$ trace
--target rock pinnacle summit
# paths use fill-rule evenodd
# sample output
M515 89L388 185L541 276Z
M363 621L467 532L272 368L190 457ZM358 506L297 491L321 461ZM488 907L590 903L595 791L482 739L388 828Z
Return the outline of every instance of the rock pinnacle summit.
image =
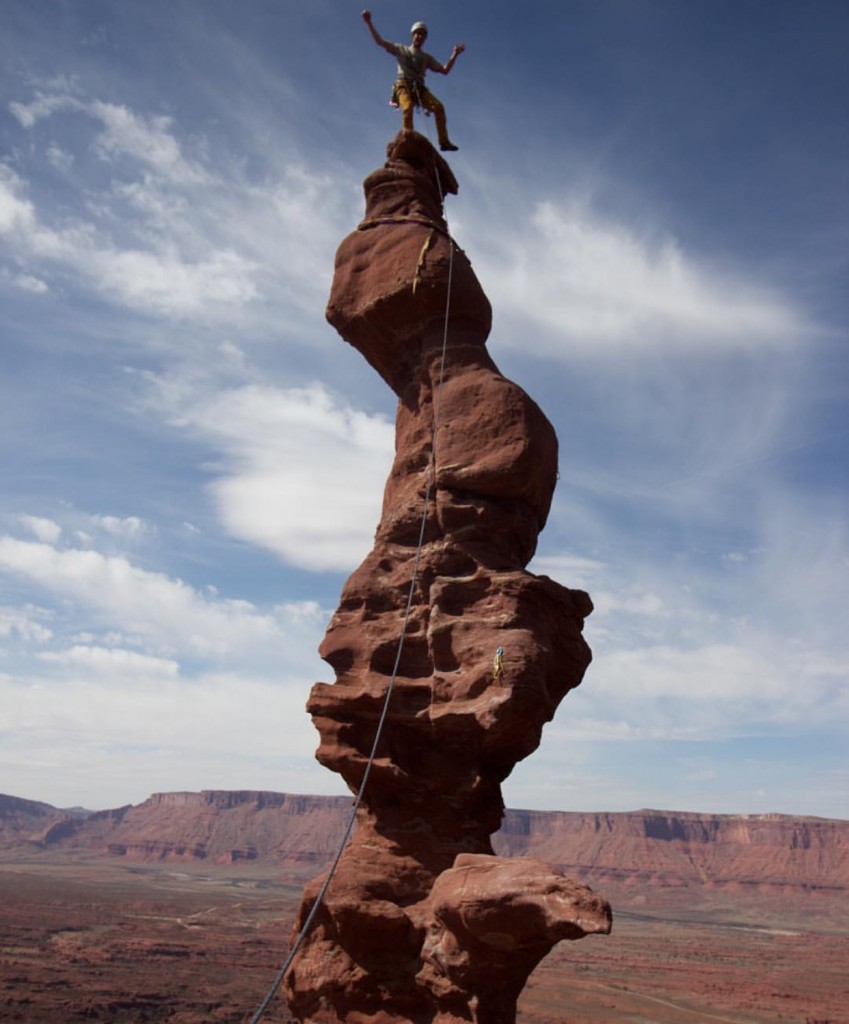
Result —
M373 549L347 581L320 650L336 680L314 684L306 707L321 738L316 757L358 793L382 716L386 719L357 812L356 829L284 983L291 1012L305 1024L511 1024L526 977L556 942L611 930L610 908L602 898L536 859L494 857L490 836L499 828L504 808L500 786L518 761L532 754L564 695L579 684L592 657L581 630L593 606L588 595L526 570L547 517L557 477L558 446L553 428L531 397L501 374L486 349L492 310L468 259L449 234L442 200L459 189L450 167L423 135L405 129L389 144L386 164L365 178L365 219L339 246L326 317L345 340L357 349L397 395L396 454L387 482ZM318 877L305 890L296 929L307 917L323 882ZM385 717L382 709L390 681L393 686Z

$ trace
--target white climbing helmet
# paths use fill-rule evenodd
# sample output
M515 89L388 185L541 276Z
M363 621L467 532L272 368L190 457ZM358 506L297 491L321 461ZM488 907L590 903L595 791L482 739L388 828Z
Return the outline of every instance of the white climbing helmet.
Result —
M424 22L418 21L413 24L410 30L411 36L418 31L423 31L426 36L428 35L428 30L427 26Z

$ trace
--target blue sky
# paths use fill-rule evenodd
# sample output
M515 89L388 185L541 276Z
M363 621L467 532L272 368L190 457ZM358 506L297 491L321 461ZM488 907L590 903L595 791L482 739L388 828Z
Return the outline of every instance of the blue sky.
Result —
M323 320L336 245L362 217L361 179L379 165L400 122L387 104L393 61L372 43L354 2L5 0L0 13L0 459L0 791L61 805L118 806L162 790L238 787L339 794L341 781L312 761L317 736L302 708L312 682L333 678L315 652L345 579L369 550L393 447L394 396ZM430 83L447 107L460 195L448 199L448 218L495 308L490 350L504 372L532 394L558 429L561 480L533 569L591 592L597 607L586 628L595 658L582 687L565 699L537 754L518 767L504 789L511 807L588 810L669 809L849 817L847 481L849 177L849 7L841 0L589 0L391 4L374 1L373 17L384 37L405 41L412 20L430 23L429 49L443 61L458 40L468 45L450 76Z

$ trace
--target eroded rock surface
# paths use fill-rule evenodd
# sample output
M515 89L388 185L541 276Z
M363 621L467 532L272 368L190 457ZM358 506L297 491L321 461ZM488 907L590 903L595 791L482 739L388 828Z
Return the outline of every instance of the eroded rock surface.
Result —
M452 171L422 135L402 131L389 146L387 164L365 179L366 219L339 247L327 316L343 337L358 349L397 394L396 448L373 550L349 579L319 652L335 671L336 682L315 684L307 706L321 739L316 757L357 791L363 778L391 679L393 694L351 843L286 981L287 997L294 1015L312 1024L418 1022L501 1024L515 1019L515 1000L532 968L557 941L610 930L608 904L534 860L519 867L494 856L490 840L504 810L500 786L517 762L532 753L563 696L580 683L591 656L581 628L593 605L587 595L526 571L548 514L557 474L557 439L547 418L521 388L501 375L485 348L492 312L469 261L448 235L442 196L458 191ZM301 922L312 906L322 880L317 878L305 891Z
M476 1020L509 1024L515 1020L516 1001L528 975L556 942L610 931L610 910L608 904L591 890L532 858L507 859L493 856L464 854L457 858L453 867L438 876L428 903L433 916L422 951L423 965L417 980L432 992L443 1020L469 1020L467 1010L473 1005Z

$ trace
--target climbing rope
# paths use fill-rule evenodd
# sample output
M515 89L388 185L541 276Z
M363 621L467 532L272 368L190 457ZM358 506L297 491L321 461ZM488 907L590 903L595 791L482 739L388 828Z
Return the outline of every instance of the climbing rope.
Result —
M314 919L320 908L349 840L363 798L385 724L399 668L410 617L423 547L428 517L428 508L436 474L436 449L447 346L455 244L448 230L444 230L429 221L424 221L427 225L443 232L449 238L449 256L443 336L437 389L434 398L433 423L431 442L431 451L420 526L411 579L395 658L366 767L339 847L322 885L285 961L277 973L265 997L249 1023L258 1024L279 988L287 972L311 928ZM431 232L420 255L413 286L414 294L421 264L432 237ZM438 166L434 167L441 204L444 209L444 197ZM384 219L371 222L363 222L360 227L370 227L390 219ZM400 221L419 222L425 218L396 218Z

